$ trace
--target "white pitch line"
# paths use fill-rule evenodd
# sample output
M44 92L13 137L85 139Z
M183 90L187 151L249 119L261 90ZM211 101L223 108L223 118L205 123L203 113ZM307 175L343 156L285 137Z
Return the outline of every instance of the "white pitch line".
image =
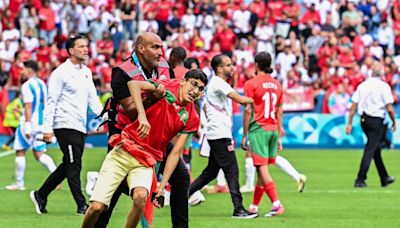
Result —
M0 154L0 158L2 158L15 153L15 151L13 150L7 150L9 151L5 151L1 153Z

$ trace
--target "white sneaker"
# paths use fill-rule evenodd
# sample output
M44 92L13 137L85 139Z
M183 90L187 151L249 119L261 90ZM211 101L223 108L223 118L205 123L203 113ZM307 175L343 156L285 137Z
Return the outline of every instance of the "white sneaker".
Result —
M255 188L254 186L253 186L244 185L240 187L240 191L241 193L254 192Z
M299 180L297 182L297 191L299 192L303 192L305 187L305 183L307 179L307 178L304 174L300 174L299 176Z
M170 198L171 192L166 190L164 192L164 206L170 206Z
M196 206L204 202L205 202L205 198L203 194L199 191L196 191L196 192L192 194L189 198L188 202L189 206Z
M5 187L5 189L14 191L15 190L23 190L27 189L23 186L20 186L16 184L11 184L13 185L9 185Z
M87 173L87 182L86 187L85 189L87 194L90 196L92 195L95 185L97 181L98 175L99 173L95 171L90 171L88 172Z

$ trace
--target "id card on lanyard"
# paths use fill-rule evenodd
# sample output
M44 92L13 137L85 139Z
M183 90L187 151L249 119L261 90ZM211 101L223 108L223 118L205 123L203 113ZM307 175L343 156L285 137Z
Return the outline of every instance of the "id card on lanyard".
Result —
M143 69L135 52L134 53L133 51L132 56L133 61L137 68L140 72L145 80L146 82L149 78L146 75ZM152 78L158 79L158 73L156 71L152 70Z

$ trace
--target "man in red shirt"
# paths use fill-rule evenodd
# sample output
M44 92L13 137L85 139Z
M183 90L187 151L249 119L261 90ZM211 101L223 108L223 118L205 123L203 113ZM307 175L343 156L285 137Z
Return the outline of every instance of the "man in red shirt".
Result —
M260 202L264 191L272 201L272 210L264 216L271 217L284 213L284 208L279 199L277 194L275 185L268 169L268 165L275 164L275 160L277 155L277 151L282 149L280 138L282 126L282 109L283 99L282 101L283 90L280 83L269 75L273 71L270 67L271 63L271 56L266 52L260 52L255 56L255 60L257 76L245 83L245 96L253 98L254 104L252 108L248 105L244 114L242 147L246 149L247 134L249 131L249 136L252 153L253 162L257 169L258 175L257 185L254 194L253 202L250 208L249 212L257 211Z
M163 193L165 186L176 166L189 133L197 131L200 123L193 103L203 92L207 83L207 77L201 70L190 70L182 80L168 80L160 81L156 80L142 81L131 80L127 83L138 113L137 119L122 130L121 134L117 134L110 139L110 144L115 147L107 156L102 166L91 200L91 205L86 213L82 227L92 227L96 221L99 214L108 207L114 192L126 176L130 191L134 204L128 216L126 227L136 227L143 213L147 198L155 190L155 165L162 160L168 143L174 136L181 132L168 158L160 185L157 189L155 199L153 203L157 208L162 206L157 200ZM153 92L157 90L158 83L162 83L166 89L165 97L145 110L142 99L142 91Z
M52 44L56 35L55 19L56 15L52 8L50 6L50 0L44 0L43 3L43 7L39 9L38 14L40 22L39 23L39 29L40 37L45 39L45 40L48 45Z

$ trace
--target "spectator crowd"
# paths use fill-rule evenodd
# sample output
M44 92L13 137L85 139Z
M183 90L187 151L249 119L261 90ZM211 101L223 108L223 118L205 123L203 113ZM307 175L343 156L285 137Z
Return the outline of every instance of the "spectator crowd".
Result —
M370 76L373 62L378 61L384 63L384 80L391 86L396 102L400 93L400 0L229 0L58 0L0 0L0 80L2 91L17 90L21 85L21 74L24 61L30 59L37 61L40 69L39 77L46 81L52 70L65 60L68 56L64 47L66 39L70 36L84 34L90 39L90 58L87 65L92 71L95 84L100 94L110 92L111 69L131 55L133 42L138 33L145 31L157 32L164 41L165 56L168 57L171 49L178 46L184 47L187 51L187 56L199 59L201 67L206 74L211 75L210 59L217 54L224 53L231 56L236 69L231 82L234 88L239 91L243 90L244 82L255 75L254 57L257 52L266 51L272 54L274 67L273 75L282 83L284 89L302 88L313 91L314 95L324 94L322 112L326 113L345 114L348 110L350 96L361 82Z

